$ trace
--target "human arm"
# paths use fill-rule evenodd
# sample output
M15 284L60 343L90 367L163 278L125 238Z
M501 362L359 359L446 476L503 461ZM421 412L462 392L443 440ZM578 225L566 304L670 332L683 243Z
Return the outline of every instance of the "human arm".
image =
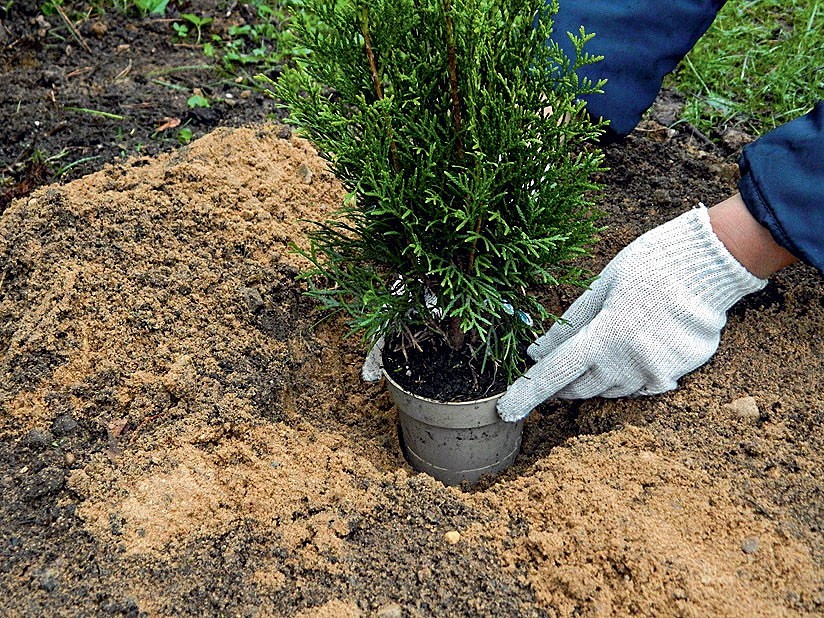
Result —
M549 398L578 399L597 396L612 397L658 394L677 387L677 379L705 363L716 352L728 309L745 295L762 289L767 283L744 267L717 234L716 229L754 270L765 276L792 260L750 216L738 195L708 210L700 206L642 235L620 252L607 266L593 285L576 300L560 321L528 348L528 354L537 362L511 386L498 403L498 411L503 420L514 421L526 416L535 406Z
M745 148L741 158L740 193L708 210L705 225L694 225L701 217L679 217L633 242L610 263L591 289L584 293L563 316L565 321L555 325L527 350L537 364L511 386L499 403L499 414L508 421L523 417L537 404L551 397L567 398L606 397L660 393L676 387L679 378L706 362L715 353L728 308L743 296L764 286L766 277L801 258L824 273L824 106L820 102L811 112L763 136ZM701 285L708 282L729 292L724 298L712 298ZM752 279L741 275L743 269Z
M799 260L786 249L777 244L770 232L755 219L749 211L740 194L736 194L728 199L710 208L708 212L712 230L732 256L757 278L766 279L779 270Z
M643 114L652 104L660 89L665 75L673 70L708 28L726 0L641 0L625 1L605 0L561 0L554 22L552 40L558 43L570 58L574 57L574 46L565 33L578 33L580 26L596 36L586 45L588 53L604 56L602 61L579 68L578 76L595 81L607 79L603 94L583 96L592 117L610 120L606 141L629 134L639 122Z

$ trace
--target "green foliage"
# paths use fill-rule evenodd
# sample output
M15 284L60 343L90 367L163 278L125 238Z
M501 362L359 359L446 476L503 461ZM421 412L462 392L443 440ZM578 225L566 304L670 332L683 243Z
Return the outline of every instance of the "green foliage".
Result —
M277 70L294 56L305 52L297 47L289 23L291 9L300 10L300 0L248 0L245 4L254 11L255 17L245 23L230 26L225 32L206 35L206 27L215 20L212 16L183 13L180 20L171 24L176 36L182 39L195 35L195 44L202 44L204 56L219 59L224 70L233 75L243 74L250 70L256 73Z
M200 45L203 27L213 23L213 18L209 17L204 17L189 13L184 13L180 16L184 21L183 23L177 22L173 23L172 26L176 33L181 38L186 38L190 33L192 27L196 32L196 44Z
M210 107L210 103L207 98L200 94L194 94L187 99L187 104L190 109L199 108L206 108Z
M212 42L217 50L225 68L232 73L237 73L250 68L256 71L265 71L278 67L293 55L299 53L291 30L288 26L290 9L295 4L295 10L300 10L300 3L288 0L252 0L248 3L255 9L256 19L252 22L237 26L232 26L224 37L214 36Z
M187 145L193 140L194 134L191 128L187 127L183 127L178 130L177 135L177 140L179 144L183 145Z
M134 6L141 15L161 15L165 14L169 0L124 0L124 4L127 8L129 4Z
M346 312L351 328L370 342L385 334L404 336L408 342L436 336L473 353L480 367L490 360L512 374L520 369L518 346L534 338L533 326L520 317L527 313L540 322L551 317L529 292L538 284L584 284L588 277L575 263L598 232L592 197L599 188L591 176L601 169L602 153L590 143L603 128L590 122L578 97L602 87L576 76L579 67L599 60L583 51L590 34L573 36L578 56L569 60L555 44L547 44L557 6L536 0L305 0L294 25L297 41L312 51L284 74L274 90L290 111L290 119L318 148L349 192L338 218L317 224L307 256L316 267L307 274L312 294L329 309Z
M690 97L683 116L707 134L727 124L741 125L751 133L760 134L808 111L824 92L824 46L821 41L824 30L824 5L816 0L752 0L727 3L712 26L667 82Z

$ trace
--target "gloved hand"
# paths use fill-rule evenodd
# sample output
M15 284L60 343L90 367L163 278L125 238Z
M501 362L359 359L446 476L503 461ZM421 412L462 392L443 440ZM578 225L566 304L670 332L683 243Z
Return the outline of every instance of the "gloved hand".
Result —
M361 369L361 377L364 382L374 382L380 380L383 374L382 356L384 344L384 338L380 337L367 355Z
M497 410L502 419L514 422L526 416L535 406L549 398L576 399L658 394L676 388L678 379L708 361L717 349L728 309L745 295L762 289L768 282L751 275L729 252L712 230L707 209L702 205L642 235L625 248L610 262L590 288L579 297L555 325L526 350L537 363L510 386L498 403Z

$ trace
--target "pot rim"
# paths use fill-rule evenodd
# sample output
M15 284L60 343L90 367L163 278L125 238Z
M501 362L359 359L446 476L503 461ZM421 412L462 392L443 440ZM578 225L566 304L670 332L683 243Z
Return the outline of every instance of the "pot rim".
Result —
M386 370L382 368L383 377L400 391L410 396L420 400L437 404L444 406L467 406L467 405L483 403L500 398L506 391L504 390L492 395L479 399L451 402L447 402L422 396L410 391L399 385L396 381L391 378Z

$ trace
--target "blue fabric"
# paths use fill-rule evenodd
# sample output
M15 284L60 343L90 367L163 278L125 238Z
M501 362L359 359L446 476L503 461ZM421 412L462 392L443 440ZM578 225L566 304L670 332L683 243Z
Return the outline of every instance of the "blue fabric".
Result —
M592 54L605 56L603 61L581 68L578 74L596 81L601 78L607 79L603 94L597 94L586 97L588 113L597 118L601 117L610 120L610 132L622 136L630 133L657 96L665 75L673 70L709 26L726 0L579 0L560 0L558 12L554 20L553 40L557 42L569 57L574 57L574 48L566 32L578 34L581 25L595 36L584 49Z
M609 120L612 138L623 136L632 131L658 94L665 74L673 69L709 26L726 0L560 0L552 37L570 57L574 57L574 48L566 33L578 33L581 25L596 37L585 48L590 53L604 56L604 61L580 69L579 75L595 80L608 79L603 93L585 97L589 114ZM742 173L739 189L746 205L758 221L770 231L778 244L824 273L824 103L820 102L810 113L770 132L744 148L739 163Z
M824 102L820 101L811 112L768 133L744 148L739 163L742 175L738 188L746 205L755 218L771 232L776 242L796 256L824 273Z

